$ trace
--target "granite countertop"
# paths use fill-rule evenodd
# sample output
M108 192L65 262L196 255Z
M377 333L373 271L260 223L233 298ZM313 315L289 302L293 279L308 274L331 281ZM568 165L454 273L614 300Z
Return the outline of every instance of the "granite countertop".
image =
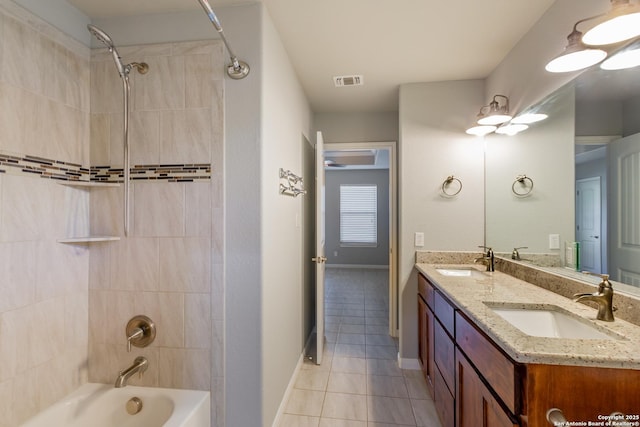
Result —
M436 264L416 263L416 268L433 282L453 303L514 360L521 363L591 366L630 369L640 369L640 327L618 318L613 322L596 321L597 310L501 272L486 272L484 267L466 264ZM536 337L525 334L493 311L490 307L501 306L509 308L527 307L544 308L550 305L558 307L563 311L577 315L596 325L598 330L621 339L571 339ZM436 268L472 268L482 273L473 277L445 276L437 272Z

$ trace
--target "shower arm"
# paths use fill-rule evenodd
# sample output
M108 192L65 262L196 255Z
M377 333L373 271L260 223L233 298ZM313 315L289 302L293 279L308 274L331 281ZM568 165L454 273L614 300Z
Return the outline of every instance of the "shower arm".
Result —
M233 79L242 79L248 75L250 70L249 65L245 62L238 59L231 48L224 34L223 29L218 19L207 0L198 0L212 24L220 36L230 56L231 63L227 68L227 74Z

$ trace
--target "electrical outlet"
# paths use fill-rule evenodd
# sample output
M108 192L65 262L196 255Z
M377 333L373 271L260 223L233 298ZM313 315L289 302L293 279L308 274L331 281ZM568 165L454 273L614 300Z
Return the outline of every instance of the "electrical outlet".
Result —
M424 247L424 233L422 232L415 232L414 237L414 246L417 247Z
M549 249L560 249L560 235L558 234L549 234Z
M334 251L334 257L337 257L338 255L338 251Z

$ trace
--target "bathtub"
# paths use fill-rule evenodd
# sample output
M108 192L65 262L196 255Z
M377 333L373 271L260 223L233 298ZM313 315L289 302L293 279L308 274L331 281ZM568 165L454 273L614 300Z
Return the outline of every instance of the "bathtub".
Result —
M88 383L27 421L22 427L161 427L210 427L210 393L206 391L185 390L130 386L118 388L105 384ZM134 397L138 397L142 402L142 408L136 415L129 415L126 409L127 402Z

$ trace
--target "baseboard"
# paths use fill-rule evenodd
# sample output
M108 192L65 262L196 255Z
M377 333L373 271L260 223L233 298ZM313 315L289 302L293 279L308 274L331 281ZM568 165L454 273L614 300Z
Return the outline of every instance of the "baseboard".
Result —
M421 368L420 363L418 359L400 358L399 354L398 356L398 360L399 366L401 369L412 370L420 370Z
M354 269L369 269L384 270L388 270L390 266L386 265L364 265L344 264L324 264L327 269L331 268Z
M306 350L301 354L295 369L291 377L273 422L272 427L279 427L287 404L294 388L296 380L303 364L306 352Z

